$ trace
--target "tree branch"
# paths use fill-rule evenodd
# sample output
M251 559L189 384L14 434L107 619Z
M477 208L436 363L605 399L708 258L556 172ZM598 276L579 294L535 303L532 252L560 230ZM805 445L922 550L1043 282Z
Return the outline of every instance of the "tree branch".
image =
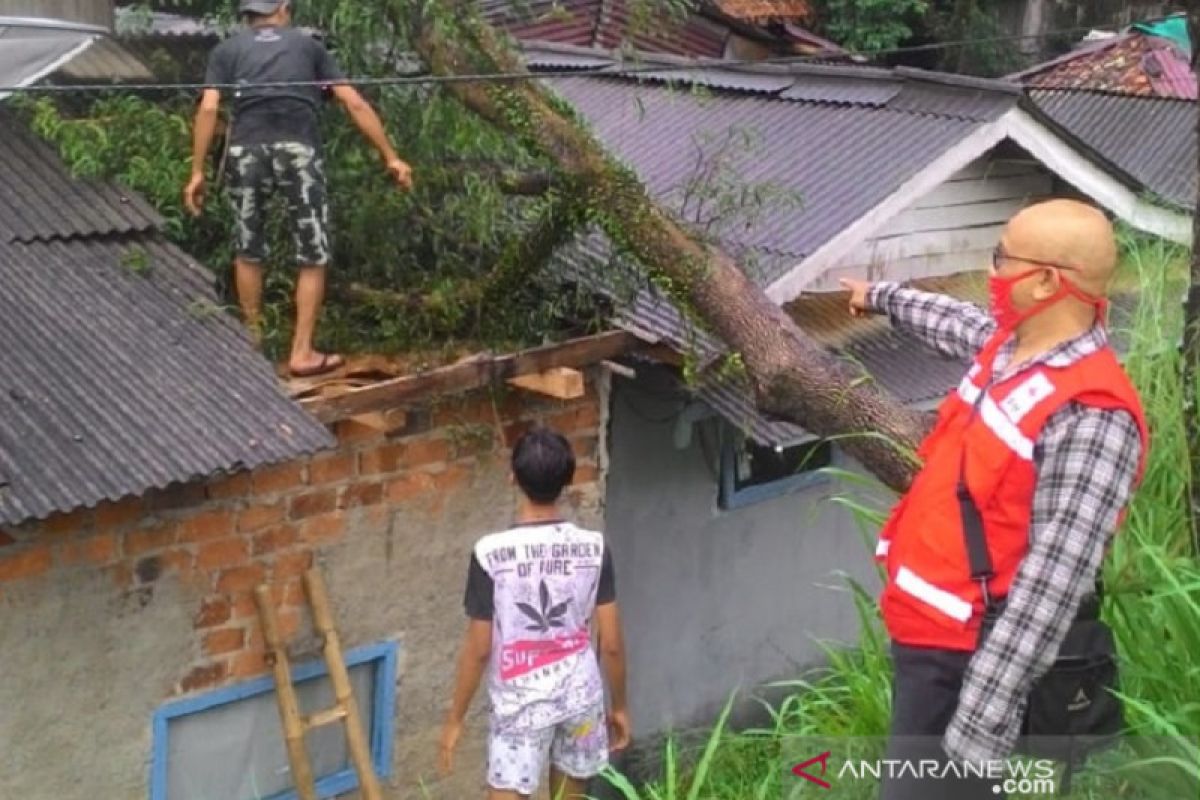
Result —
M874 434L841 439L842 446L885 483L898 491L907 487L916 466L911 456L923 431L921 417L875 387L860 371L837 359L809 337L744 274L727 254L694 238L650 198L636 176L608 156L600 144L533 81L508 84L449 83L448 88L466 106L499 127L514 134L554 160L586 199L591 214L615 243L635 255L676 298L686 301L720 338L742 356L761 409L797 423L819 435ZM491 63L484 66L505 72L522 68L514 53L487 26L470 18L425 29L418 41L418 50L434 74L449 75L480 69L479 58Z

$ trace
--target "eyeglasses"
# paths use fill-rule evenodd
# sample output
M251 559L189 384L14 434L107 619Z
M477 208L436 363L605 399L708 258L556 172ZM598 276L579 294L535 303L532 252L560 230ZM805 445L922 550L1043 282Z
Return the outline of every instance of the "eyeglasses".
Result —
M994 271L998 271L1005 260L1011 260L1020 261L1041 266L1070 271L1079 271L1078 267L1037 259L1028 258L1011 254L1004 251L1003 246L998 244L994 249L992 253L992 266Z

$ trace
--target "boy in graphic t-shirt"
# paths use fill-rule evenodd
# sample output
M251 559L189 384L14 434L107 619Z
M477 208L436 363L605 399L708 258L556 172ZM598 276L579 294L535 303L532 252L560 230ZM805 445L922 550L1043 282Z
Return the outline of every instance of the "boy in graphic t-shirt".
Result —
M453 702L440 739L440 766L448 774L468 708L485 670L488 674L491 714L487 776L490 800L515 800L534 796L549 759L551 796L557 800L583 800L587 782L608 764L608 752L628 745L630 728L625 695L625 661L611 557L603 535L563 520L555 506L563 489L573 478L576 463L568 441L560 434L540 427L522 436L512 451L512 473L521 493L515 526L484 537L475 545L469 569L464 605L470 620L459 658ZM612 708L606 716L600 665L607 680ZM590 640L593 619L596 624L599 660Z

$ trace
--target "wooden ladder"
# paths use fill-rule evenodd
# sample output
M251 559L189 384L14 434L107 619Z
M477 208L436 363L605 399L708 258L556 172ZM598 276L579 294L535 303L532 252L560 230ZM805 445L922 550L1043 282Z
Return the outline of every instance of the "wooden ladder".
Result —
M371 762L369 750L336 630L325 584L319 570L313 568L303 574L303 584L310 608L314 629L322 642L322 651L335 695L334 706L305 717L301 715L285 643L281 636L275 609L271 601L270 590L266 584L258 585L254 594L266 646L266 657L273 670L277 698L294 785L300 800L317 800L315 782L304 740L306 732L339 721L343 723L349 753L359 780L359 789L362 800L382 800L381 788Z

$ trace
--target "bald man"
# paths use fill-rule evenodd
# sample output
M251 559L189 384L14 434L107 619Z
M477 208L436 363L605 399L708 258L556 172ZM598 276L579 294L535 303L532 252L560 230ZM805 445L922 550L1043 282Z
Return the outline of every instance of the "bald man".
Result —
M882 529L876 555L887 567L880 609L891 638L895 670L889 757L997 762L1011 754L1019 735L1030 685L1053 663L1073 618L1097 615L1096 582L1106 546L1138 481L1147 438L1141 402L1110 348L1105 328L1108 286L1118 259L1112 227L1102 212L1077 201L1055 200L1028 207L1009 221L994 252L989 280L990 315L971 304L885 282L846 281L852 314L883 313L896 325L945 355L974 361L969 373L941 406L936 425L919 450L922 468ZM1002 796L1002 784L979 779L976 771L968 780L915 781L911 775L884 781L883 800L943 797L964 800ZM974 529L987 544L971 553L969 531ZM990 632L980 626L989 606Z

